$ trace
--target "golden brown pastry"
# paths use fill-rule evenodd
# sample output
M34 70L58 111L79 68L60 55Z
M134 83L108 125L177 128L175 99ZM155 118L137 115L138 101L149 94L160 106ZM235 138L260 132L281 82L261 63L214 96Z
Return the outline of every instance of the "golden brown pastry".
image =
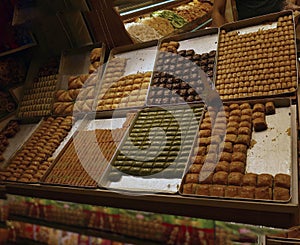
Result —
M281 187L289 189L291 185L291 176L286 174L283 174L279 173L281 174L276 174L274 178L274 186L277 187Z
M183 194L193 194L194 193L193 190L193 184L191 183L187 183L189 184L184 184L183 187Z
M230 162L232 161L232 155L234 154L226 152L222 152L220 156L220 157L219 161L223 161Z
M276 200L288 201L290 198L290 196L289 189L284 188L280 187L274 187L273 192L273 199Z
M260 103L256 103L253 107L253 113L258 112L263 112L264 113L265 112L265 108L264 104Z
M202 170L201 173L200 177L202 175L206 177L205 179L202 179L204 180L199 179L199 183L202 184L212 184L213 177L213 173L211 172L206 172Z
M257 187L255 190L255 199L272 200L272 188L266 187Z
M215 170L216 172L223 171L227 172L227 174L230 170L230 166L229 162L224 161L220 161L216 166Z
M199 179L199 174L189 173L188 173L185 178L185 183L198 183Z
M257 178L257 187L261 187L265 186L272 187L273 185L273 176L269 174L259 174Z
M60 95L57 97L57 101L62 102L69 102L73 101L72 97L70 96L69 91L60 91L58 94Z
M228 173L224 171L219 171L215 173L214 172L213 179L213 184L227 185L227 183Z
M239 144L243 144L249 146L251 141L251 137L248 135L238 135L236 139L235 143Z
M267 124L265 120L265 118L259 117L261 118L257 118L253 120L253 126L255 131L258 132L266 130L268 128Z
M254 120L258 118L265 118L265 113L263 112L257 111L259 112L254 112L252 115L252 120Z
M245 186L256 186L257 184L257 174L251 173L247 173L243 176L242 185Z
M239 172L231 172L228 176L228 185L230 185L241 186L243 177L243 174Z
M210 196L214 196L223 197L225 196L225 186L223 185L211 185L210 188Z
M90 56L90 62L92 63L96 61L100 61L100 58L102 54L102 48L95 48L91 51Z
M247 149L248 149L247 145L243 144L234 144L233 148L233 152L241 152L245 154L247 153Z
M246 163L247 155L246 153L240 152L233 152L232 157L232 161L237 161L241 162Z
M231 162L230 165L230 172L235 172L244 173L245 171L245 164L244 162L234 161L235 162Z
M275 106L273 102L266 102L265 107L265 111L266 115L270 115L275 114Z
M255 197L255 190L256 188L252 186L243 186L240 188L239 197L244 198L249 198L254 199Z
M74 79L75 78L69 79L68 86L69 89L78 89L82 88L82 87L84 83L85 82L81 80L80 77L81 76L78 76Z
M208 184L197 184L196 189L196 193L194 194L205 196L210 196L210 185Z
M226 186L225 191L225 197L230 197L232 198L239 197L240 187L238 186L232 186L228 185L230 186Z
M192 164L189 169L189 173L195 173L199 174L203 165L199 164Z

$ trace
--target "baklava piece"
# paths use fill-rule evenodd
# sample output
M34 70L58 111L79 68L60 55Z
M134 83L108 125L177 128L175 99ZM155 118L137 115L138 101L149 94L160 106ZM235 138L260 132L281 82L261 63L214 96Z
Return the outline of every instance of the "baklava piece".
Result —
M205 196L210 196L210 185L208 184L197 184L196 189L196 190L195 194Z
M194 193L193 190L193 185L195 184L191 183L187 183L189 184L184 184L183 187L183 194L193 194Z
M247 153L247 149L248 149L247 145L243 144L234 144L233 148L233 152L239 152L247 154L245 153Z
M213 176L213 184L226 185L227 185L228 173L224 171L218 171L220 172L216 172Z
M290 196L289 189L284 188L280 187L274 187L273 192L273 199L276 200L288 201L290 198Z
M238 135L236 139L235 143L239 144L243 144L249 146L250 144L251 139L250 135Z
M231 172L228 176L228 184L231 185L237 186L241 186L243 177L243 174L238 172Z
M266 102L265 107L265 111L266 115L270 115L275 114L275 106L273 102Z
M255 190L255 199L272 200L272 188L270 188L266 186L267 187L257 187Z
M240 188L239 186L232 186L228 185L230 186L226 186L225 191L225 197L229 197L234 198L239 196Z
M189 173L199 174L201 170L202 166L201 164L192 164L189 169Z
M265 108L264 104L260 103L258 103L254 105L253 108L253 113L258 112L263 112L264 113L265 112Z
M255 187L251 186L243 186L240 188L239 197L244 198L249 198L254 199L255 197Z
M229 162L224 161L220 161L216 166L215 170L216 172L223 171L227 172L227 174L230 170L230 166Z
M234 152L232 155L232 161L235 162L233 161L237 161L241 162L246 163L247 155L246 153L242 152Z
M277 187L281 187L289 189L291 185L291 176L287 174L276 174L274 178L274 186Z
M199 177L199 183L202 184L212 184L213 179L213 175L214 175L212 172L202 171L201 172L199 175L200 179Z
M242 185L245 186L254 186L254 188L257 184L257 174L251 173L247 173L243 176Z
M192 173L188 173L186 176L185 181L185 183L198 183L199 178L199 174Z
M259 117L261 118L257 118L253 120L253 125L254 129L256 132L260 132L266 130L268 128L267 124L265 120L265 118Z
M236 162L231 162L230 165L230 172L235 172L244 173L245 171L245 164L244 162L234 161Z
M259 174L257 178L257 187L264 187L262 186L272 187L273 185L273 176L269 174Z
M211 185L210 188L210 196L214 196L223 197L225 196L225 186L223 185Z

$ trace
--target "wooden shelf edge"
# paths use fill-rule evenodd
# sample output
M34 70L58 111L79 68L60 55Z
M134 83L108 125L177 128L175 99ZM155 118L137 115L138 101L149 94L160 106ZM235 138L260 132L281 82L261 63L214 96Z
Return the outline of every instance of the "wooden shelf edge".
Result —
M154 194L148 195L127 195L107 190L97 189L97 190L78 188L60 187L56 186L36 185L13 183L8 183L6 187L9 194L41 198L79 203L120 208L151 212L184 216L199 218L233 222L267 226L282 228L288 228L299 224L299 205L288 203L281 203L250 201L228 200L213 198L205 198L189 197L177 195Z
M0 199L6 199L6 187L4 185L0 185Z
M157 244L157 243L149 241L142 240L135 238L128 237L117 234L111 232L94 229L83 227L78 226L78 227L70 225L58 223L54 223L49 221L42 220L29 217L25 217L17 215L10 215L8 220L16 221L38 225L52 228L67 231L76 233L89 236L102 238L103 239L125 243L135 244L152 245Z

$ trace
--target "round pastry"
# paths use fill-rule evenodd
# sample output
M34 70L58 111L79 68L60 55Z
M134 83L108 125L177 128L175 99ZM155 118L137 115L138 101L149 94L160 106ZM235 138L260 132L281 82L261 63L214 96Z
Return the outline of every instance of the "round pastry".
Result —
M228 173L224 171L220 171L216 172L213 176L213 184L227 185L228 177Z

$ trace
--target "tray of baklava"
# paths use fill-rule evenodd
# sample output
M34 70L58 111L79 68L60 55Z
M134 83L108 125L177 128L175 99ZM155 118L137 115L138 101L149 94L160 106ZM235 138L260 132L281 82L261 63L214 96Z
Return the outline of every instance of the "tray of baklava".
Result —
M15 153L26 141L34 131L39 125L39 121L38 123L28 123L26 124L22 123L18 120L10 120L5 127L1 130L0 135L1 140L0 141L0 152L1 152L0 156L1 168L5 168L9 160Z
M42 119L40 121L35 127L31 129L32 133L10 158L0 172L1 181L21 182L28 183L38 183L51 165L55 156L53 155L64 141L71 131L73 123L73 119L71 116L65 117L54 117L50 116Z
M126 117L103 119L96 119L91 116L91 114L87 114L76 131L62 150L55 159L53 165L48 170L40 183L47 185L68 186L86 188L97 188L100 179L114 153L127 129L130 125L134 115L133 113L128 113Z
M274 97L294 94L298 86L297 81L298 81L296 49L295 24L293 13L289 11L262 16L223 25L220 29L218 44L218 52L216 64L216 68L215 87L223 100L254 98Z
M128 45L112 49L102 78L99 92L97 98L97 102L96 109L99 116L103 116L122 111L130 109L141 109L146 103L146 97L152 74L157 48L157 41L152 41L140 44Z
M76 116L83 115L89 112L93 111L93 106L98 84L103 70L103 64L106 50L104 44L100 43L96 43L96 44L84 46L76 49L64 50L61 55L61 59L58 78L58 88L55 94L54 100L55 100L52 110L54 115L66 116L67 115L72 115Z
M288 202L293 198L297 198L297 158L296 154L297 150L295 106L291 104L290 99L275 99L273 100L229 102L219 109L211 108L205 112L203 119L200 125L198 135L193 148L193 153L181 184L180 194L201 197L232 199L249 199L257 201Z
M29 69L24 88L21 101L19 105L17 116L20 119L25 122L34 123L32 122L37 122L44 116L50 116L54 98L54 94L57 88L58 77L59 58L56 57L44 58L35 57L32 61Z
M176 104L183 104L203 101L205 98L205 91L212 89L212 81L214 74L215 61L218 38L218 28L211 28L209 29L196 31L196 32L181 34L165 38L160 40L156 57L154 70L147 98L147 105Z
M126 191L138 193L176 193L178 189L191 152L196 133L198 130L200 119L204 110L204 104L199 104L192 107L186 105L182 105L161 107L145 107L139 111L107 168L100 182L100 186L110 189L120 191Z

